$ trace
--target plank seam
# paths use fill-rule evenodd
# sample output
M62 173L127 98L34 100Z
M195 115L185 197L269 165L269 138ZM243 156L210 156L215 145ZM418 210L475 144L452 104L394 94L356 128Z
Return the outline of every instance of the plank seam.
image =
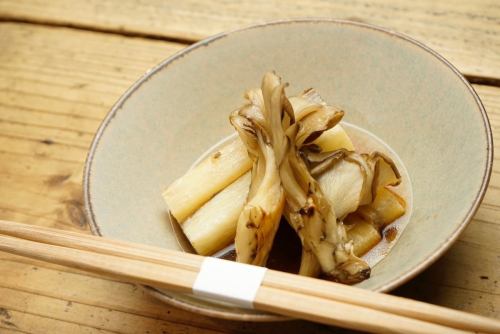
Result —
M65 28L99 33L112 34L127 37L141 38L164 41L173 43L184 44L192 44L197 42L201 39L191 38L183 38L152 33L147 33L136 31L127 31L108 28L91 26L86 24L79 24L65 23L42 20L21 18L10 16L3 17L0 17L0 23L18 23L34 25L40 25L58 28ZM474 84L478 84L497 87L500 87L500 78L485 76L471 75L462 73L469 83Z
M183 38L152 33L147 33L136 31L127 31L101 27L92 26L85 24L78 23L74 24L49 21L34 19L29 19L9 16L0 17L0 22L5 23L19 23L35 25L40 25L61 28L67 28L85 31L90 31L99 33L103 33L119 35L126 37L133 37L165 41L181 44L192 44L200 40L193 38Z
M75 325L88 328L92 328L96 330L119 334L127 334L125 333L119 332L102 328L87 325L72 321L64 320L52 317L42 315L31 312L29 312L6 306L6 305L0 302L0 305L2 305L2 307L12 311L18 312L22 314L26 314L38 317L49 319L51 320L63 322Z

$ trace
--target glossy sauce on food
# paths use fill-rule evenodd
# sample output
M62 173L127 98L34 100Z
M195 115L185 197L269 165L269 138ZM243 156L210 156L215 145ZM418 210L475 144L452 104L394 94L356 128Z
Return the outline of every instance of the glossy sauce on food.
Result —
M382 240L374 247L361 257L372 267L381 260L389 251L397 241L410 219L412 208L412 197L411 182L407 171L398 155L383 141L372 133L354 125L344 122L341 123L351 139L357 152L362 153L369 153L374 151L378 151L387 155L394 161L402 177L402 181L400 185L392 189L404 198L406 202L406 213L384 229L382 232ZM269 256L267 264L267 268L293 273L297 273L300 265L301 249L300 239L295 232L284 219L282 219ZM233 245L228 246L212 256L234 261L236 258L236 253ZM234 135L223 140L215 145L199 158L193 165L197 164L229 141L235 139ZM179 240L179 232L175 231Z
M268 260L266 267L272 269L293 273L297 273L300 265L301 249L301 243L296 233L284 218L283 218L280 223ZM236 257L236 253L233 244L223 250L213 255L227 260L235 261Z
M408 172L401 159L381 138L370 132L357 126L343 122L342 125L354 144L356 151L360 153L369 153L375 151L383 153L392 159L396 165L401 175L402 180L400 185L390 188L400 195L406 201L406 210L405 214L386 227L382 232L382 240L368 252L361 257L372 267L374 266L384 258L397 241L410 220L413 202L412 199L412 190L411 181Z

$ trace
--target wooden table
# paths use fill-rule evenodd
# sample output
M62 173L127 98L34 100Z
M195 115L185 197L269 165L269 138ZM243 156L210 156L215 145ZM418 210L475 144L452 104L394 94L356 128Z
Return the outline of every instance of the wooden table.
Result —
M496 150L500 151L500 2L493 0L466 1L362 0L321 1L305 0L289 4L284 1L245 0L237 4L229 1L129 1L107 0L71 1L63 0L0 0L0 218L90 233L82 207L82 167L93 136L103 117L120 95L143 73L161 60L191 43L212 34L254 23L281 18L320 16L343 18L376 24L406 33L424 42L445 56L473 83L487 110L493 130ZM0 253L0 333L153 333L272 332L278 329L291 333L318 332L336 332L331 328L301 321L278 324L258 324L223 321L192 314L161 303L133 285L67 268ZM395 293L491 317L500 318L500 159L497 153L489 189L475 218L454 246L432 267Z

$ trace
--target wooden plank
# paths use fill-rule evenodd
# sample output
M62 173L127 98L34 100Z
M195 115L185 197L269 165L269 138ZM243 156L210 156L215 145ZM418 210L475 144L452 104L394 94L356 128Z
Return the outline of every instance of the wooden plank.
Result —
M82 230L87 230L82 209L81 181L83 166L89 145L100 122L112 105L133 81L158 62L184 47L180 44L77 31L61 28L40 28L35 26L1 23L0 44L4 46L0 55L0 162L0 211L5 219L38 223L45 225Z
M0 27L0 43L5 46L0 55L0 176L0 219L9 219L42 225L88 232L82 209L81 186L82 165L93 134L100 121L120 94L139 76L162 59L184 46L179 44L61 28L52 28L33 25L2 23ZM161 303L132 285L66 268L0 253L0 304L15 316L17 329L0 323L0 334L6 327L11 331L37 332L33 322L42 324L41 330L82 333L102 330L127 333L131 331L116 320L108 324L103 320L108 311L131 322L135 319L143 319L131 327L139 332L163 330L165 322L186 333L210 330L229 332L272 332L278 329L290 333L313 332L327 333L332 331L322 326L301 322L281 324L251 324L217 320L192 314ZM500 235L500 159L496 158L490 187L474 220L451 250L430 269L396 293L488 316L500 317L498 239ZM495 135L495 148L500 151L500 88L476 85L476 89L487 108ZM78 306L79 312L64 312L63 306L69 302ZM22 304L22 300L36 300L31 304ZM48 309L57 316L48 315Z
M498 318L500 314L500 295L498 267L499 261L498 255L499 251L497 246L496 250L485 250L475 242L462 241L463 236L440 260L409 284L397 291L398 294L410 296L414 298L454 308ZM473 237L474 229L468 228L463 234L469 238ZM494 232L498 236L498 229ZM473 221L472 225L477 224Z
M54 298L22 291L9 289L0 287L0 294L2 297L0 301L0 306L5 310L27 313L31 315L52 319L59 322L71 323L79 326L83 326L111 332L115 332L127 334L133 334L141 332L148 333L159 333L166 332L174 334L185 333L191 331L195 331L193 327L169 321L147 317L131 313L115 311L111 309ZM196 333L217 333L218 331L197 327ZM16 324L14 317L11 317L11 323Z
M111 281L102 277L91 277L72 272L60 271L50 268L45 268L42 262L31 264L0 260L0 271L8 269L12 274L0 283L0 308L4 299L13 298L9 303L5 302L10 308L23 309L19 303L15 303L15 299L21 299L22 293L29 293L30 311L36 306L37 311L31 311L40 315L51 313L53 318L60 315L61 320L70 320L84 324L92 324L97 327L124 333L135 332L150 330L156 326L164 326L166 322L175 328L176 324L204 329L234 332L250 333L259 332L273 332L275 324L254 324L220 320L193 314L162 303L143 290L131 284ZM302 333L312 331L319 333L332 333L329 329L323 326L300 321L282 323L279 327L289 333ZM142 324L122 327L112 319L120 318L123 323L138 321ZM73 307L71 316L67 314L67 306L70 302ZM60 289L70 284L72 289ZM105 318L109 319L109 324L101 321ZM47 306L48 310L42 309L43 304Z
M4 333L4 327L6 334L9 330L12 332L37 334L58 333L71 333L94 334L112 334L113 332L103 330L90 326L85 326L69 322L61 321L48 317L42 317L28 313L4 308L0 308L1 312L0 319L0 333Z
M496 0L451 0L443 1L381 0L335 1L305 0L286 2L277 0L265 1L248 0L235 2L219 0L187 1L173 1L157 0L147 1L93 0L89 1L43 0L3 0L0 4L0 18L80 27L120 33L179 39L190 41L195 41L220 32L231 30L252 24L278 19L308 17L334 17L379 25L408 34L425 43L444 55L464 73L473 76L500 78L500 6Z
M0 333L5 334L14 334L25 333L29 333L27 332L21 331L19 330L11 329L4 327L1 324L0 326Z
M473 87L479 95L487 111L492 129L493 132L494 148L495 155L494 156L493 169L490 181L490 183L482 203L478 211L475 216L475 219L491 224L500 224L500 154L497 152L500 152L500 99L499 88L495 87L478 85ZM498 246L498 241L495 242Z

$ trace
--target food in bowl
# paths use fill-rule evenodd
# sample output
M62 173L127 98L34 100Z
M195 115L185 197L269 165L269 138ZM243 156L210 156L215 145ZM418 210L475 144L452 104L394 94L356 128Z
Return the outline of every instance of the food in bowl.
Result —
M390 225L405 215L407 207L406 201L396 190L403 178L392 157L379 151L363 152L354 145L352 139L340 123L345 111L327 104L314 89L308 89L298 96L287 97L285 93L286 84L273 72L264 75L260 89L252 89L246 92L244 105L230 114L230 122L239 135L212 153L175 181L164 191L163 196L171 214L181 226L183 232L197 253L208 256L218 254L234 242L235 261L262 266L272 261L275 246L284 247L285 243L274 243L279 227L286 221L298 237L301 247L298 274L324 278L348 284L357 283L370 277L370 264L362 256L366 254L384 239L390 243L397 231Z

